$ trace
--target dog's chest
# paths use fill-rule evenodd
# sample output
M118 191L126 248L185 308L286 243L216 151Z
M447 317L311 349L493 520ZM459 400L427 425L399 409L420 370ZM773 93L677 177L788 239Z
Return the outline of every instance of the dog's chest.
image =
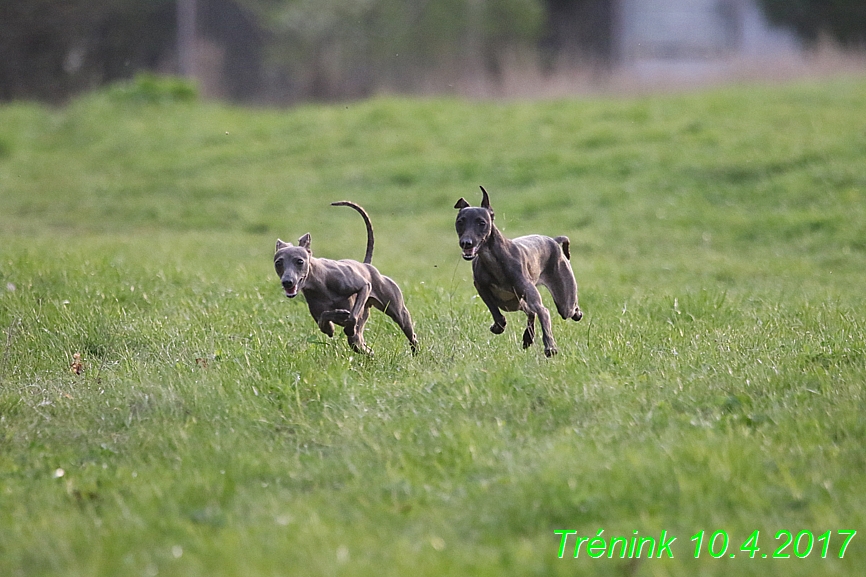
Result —
M497 299L503 302L507 302L517 300L519 300L519 298L516 294L513 288L509 287L504 287L497 285L491 285L490 287L491 291Z
M318 278L310 278L302 290L305 298L310 305L311 309L324 310L328 310L350 308L354 302L354 294L343 294L330 288L327 283Z
M504 303L519 300L512 283L497 259L488 253L479 255L474 272L475 277L478 282L486 286L496 299Z

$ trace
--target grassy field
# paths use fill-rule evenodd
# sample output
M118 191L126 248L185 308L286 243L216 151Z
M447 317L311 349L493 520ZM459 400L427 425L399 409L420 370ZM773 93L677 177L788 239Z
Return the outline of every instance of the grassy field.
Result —
M866 81L844 79L779 87L732 87L699 94L538 102L383 99L285 110L243 109L115 88L55 109L20 103L0 107L0 572L2 576L579 575L863 575L866 564ZM499 226L508 237L533 232L569 236L585 319L578 323L553 320L560 355L548 361L539 346L520 350L522 317L511 313L505 334L494 337L452 230L457 197L480 202L479 183L489 189ZM271 265L274 242L311 232L314 254L325 258L362 258L364 226L355 212L328 204L342 198L367 207L378 235L373 263L402 286L422 347L415 357L391 320L374 311L365 337L377 356L365 359L318 332L302 301L284 299ZM654 556L609 554L612 537L659 537L677 540Z

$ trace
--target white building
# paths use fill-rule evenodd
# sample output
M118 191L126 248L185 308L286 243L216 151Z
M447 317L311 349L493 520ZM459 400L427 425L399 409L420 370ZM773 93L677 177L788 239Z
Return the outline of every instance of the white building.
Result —
M760 56L799 51L799 44L792 33L769 25L754 0L618 0L615 12L614 51L621 63L626 64L649 60L704 60L735 56Z

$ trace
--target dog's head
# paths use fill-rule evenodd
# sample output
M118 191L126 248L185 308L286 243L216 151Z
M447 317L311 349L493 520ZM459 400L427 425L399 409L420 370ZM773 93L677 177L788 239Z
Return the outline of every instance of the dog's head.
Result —
M459 212L456 219L455 226L459 239L459 244L463 251L463 259L472 261L477 255L479 249L490 235L493 229L494 211L490 208L489 195L482 185L481 190L483 195L480 207L472 207L464 198L460 198L454 206Z
M298 242L299 246L294 246L279 239L276 242L276 250L274 256L274 266L287 297L294 298L302 288L309 272L310 266L310 260L312 256L310 245L311 238L308 232L300 238Z

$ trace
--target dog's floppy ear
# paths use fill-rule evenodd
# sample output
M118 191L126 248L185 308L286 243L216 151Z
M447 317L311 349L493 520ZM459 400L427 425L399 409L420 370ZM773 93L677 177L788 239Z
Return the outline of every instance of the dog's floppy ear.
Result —
M486 190L485 190L483 186L480 186L483 195L481 205L481 207L490 210L490 203L488 194Z
M276 249L274 250L278 251L284 248L293 246L290 244L292 243L287 243L278 238L276 242Z
M312 252L311 251L310 247L311 239L310 233L306 233L299 239L298 243L299 247L305 248L308 252Z
M455 209L462 209L470 206L470 205L465 199L461 197L456 203L454 206Z

